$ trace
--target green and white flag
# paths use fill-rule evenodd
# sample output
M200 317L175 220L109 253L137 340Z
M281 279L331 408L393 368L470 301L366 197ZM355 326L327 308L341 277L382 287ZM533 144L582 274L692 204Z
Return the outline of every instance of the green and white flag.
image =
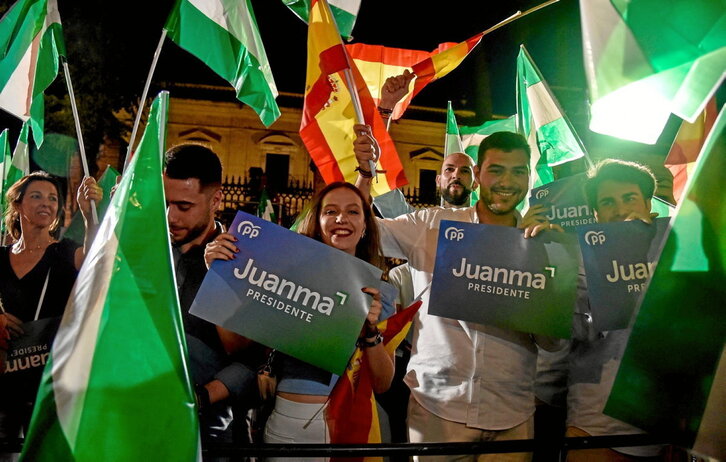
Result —
M444 155L447 156L454 153L463 153L464 151L455 115L452 108L451 101L448 101L447 110L447 118L445 139L444 148Z
M175 43L201 60L215 72L227 81L235 88L238 99L251 107L258 115L265 126L269 127L280 115L280 111L275 100L278 94L253 11L250 0L177 0L165 26L169 36Z
M5 183L5 172L9 167L11 160L8 136L8 129L6 128L0 134L0 240L5 230L4 216L6 209L6 193L7 191Z
M583 157L586 153L574 130L526 49L522 44L517 60L517 116L516 120L517 132L526 137L531 148L530 167L530 189L552 182L554 178L552 167Z
M265 220L275 223L277 223L277 217L274 210L274 207L265 188L261 193L260 202L258 208L257 216Z
M581 19L585 68L591 100L590 129L596 132L642 143L655 144L671 113L693 123L726 75L726 1L719 0L580 0Z
M352 39L352 33L362 0L329 0L328 3L338 28L340 35L348 39ZM285 5L307 24L308 22L310 6L310 0L282 0Z
M661 255L645 293L604 412L654 434L669 435L674 443L693 448L697 453L721 460L726 459L726 441L724 437L726 396L726 327L723 302L726 298L726 234L722 231L726 225L726 184L723 180L723 173L726 169L726 110L722 110L700 153L665 239Z
M56 0L18 0L0 21L0 108L25 121L30 120L36 147L43 143L44 123L44 103L43 92L55 79L58 73L60 56L65 56L65 48Z
M503 131L516 132L516 123L515 116L510 116L508 119L488 121L479 126L463 126L459 127L461 136L463 151L473 159L477 163L479 146L484 139L493 133ZM473 207L479 199L478 191L474 190L470 196L470 203Z
M162 157L165 145L168 93L162 92L153 103L144 135L113 198L75 283L46 365L21 459L28 461L200 461L199 427L193 391L190 381L183 328L174 277L162 179Z
M29 152L30 148L28 143L30 126L27 120L23 125L13 153L12 160L5 172L5 191L24 176L30 174L30 165Z
M493 133L503 131L516 132L516 114L505 119L488 121L479 126L463 126L459 127L463 150L476 162L478 158L478 150L479 146L484 139Z

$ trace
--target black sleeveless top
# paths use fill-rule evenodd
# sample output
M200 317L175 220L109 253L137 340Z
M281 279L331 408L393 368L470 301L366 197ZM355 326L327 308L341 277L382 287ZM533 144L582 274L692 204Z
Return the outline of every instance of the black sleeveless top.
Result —
M75 251L79 247L77 243L68 239L64 239L49 246L40 260L26 275L19 279L11 267L9 257L11 250L11 246L0 246L0 295L5 310L25 322L34 320L37 307L49 269L50 273L43 303L38 319L61 316L78 273L75 268Z

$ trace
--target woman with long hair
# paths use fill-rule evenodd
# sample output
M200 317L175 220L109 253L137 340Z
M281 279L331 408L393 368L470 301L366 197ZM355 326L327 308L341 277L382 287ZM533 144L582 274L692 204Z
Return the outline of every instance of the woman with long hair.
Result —
M13 340L24 341L22 337L32 337L26 330L38 325L32 322L61 316L85 254L85 250L92 240L95 230L90 221L92 200L98 202L102 197L102 191L93 178L85 177L78 190L77 199L86 224L86 244L82 247L67 239L58 240L63 218L63 197L58 181L46 172L38 171L25 176L10 187L6 195L8 207L4 217L8 234L13 243L0 247L0 330L0 337L5 339L4 345L12 347ZM37 359L27 357L14 360L4 351L0 351L0 371L5 370L0 378L0 438L14 438L20 436L21 427L27 427L43 367L32 367ZM55 327L49 327L50 338L55 334Z
M328 431L321 408L327 400L338 377L317 367L285 355L280 355L277 374L278 380L275 406L267 422L264 438L267 443L329 443ZM356 187L348 183L336 182L327 186L315 196L304 212L298 228L298 232L382 268L383 262L380 250L378 228L370 207ZM373 390L377 393L385 392L390 386L394 373L394 358L385 351L377 327L382 311L381 295L378 289L366 287L361 290L371 295L371 303L357 344L363 349L363 360L368 362L372 375ZM217 239L207 245L205 256L208 266L215 259L229 260L234 257L236 249L233 235L221 234ZM324 460L316 458L307 458L303 460Z

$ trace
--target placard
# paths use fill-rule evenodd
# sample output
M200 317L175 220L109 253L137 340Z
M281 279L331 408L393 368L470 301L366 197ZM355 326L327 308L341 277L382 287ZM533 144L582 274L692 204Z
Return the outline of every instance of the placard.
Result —
M240 251L234 260L213 262L190 309L192 314L289 355L337 374L343 372L353 352L371 302L371 296L360 291L364 287L380 288L381 270L349 254L244 212L239 212L228 231L239 239L236 244Z
M570 336L575 301L578 260L575 236L549 230L534 238L524 239L522 230L511 227L466 223L444 220L441 221L429 309L429 314L486 324L514 330L565 338Z

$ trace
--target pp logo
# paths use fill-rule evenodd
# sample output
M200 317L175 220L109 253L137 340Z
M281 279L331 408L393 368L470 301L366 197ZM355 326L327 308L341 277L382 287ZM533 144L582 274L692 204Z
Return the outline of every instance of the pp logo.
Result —
M459 229L454 227L450 227L446 229L444 233L444 237L448 240L454 240L459 241L464 238L464 233L463 229Z
M606 241L606 237L603 231L588 231L584 237L586 243L590 245L602 245Z
M548 196L549 192L549 190L548 189L545 189L537 191L536 196L535 194L536 199L542 199Z
M262 227L254 225L251 221L244 221L238 224L237 232L242 236L246 236L250 239L253 239L258 236L261 228Z

